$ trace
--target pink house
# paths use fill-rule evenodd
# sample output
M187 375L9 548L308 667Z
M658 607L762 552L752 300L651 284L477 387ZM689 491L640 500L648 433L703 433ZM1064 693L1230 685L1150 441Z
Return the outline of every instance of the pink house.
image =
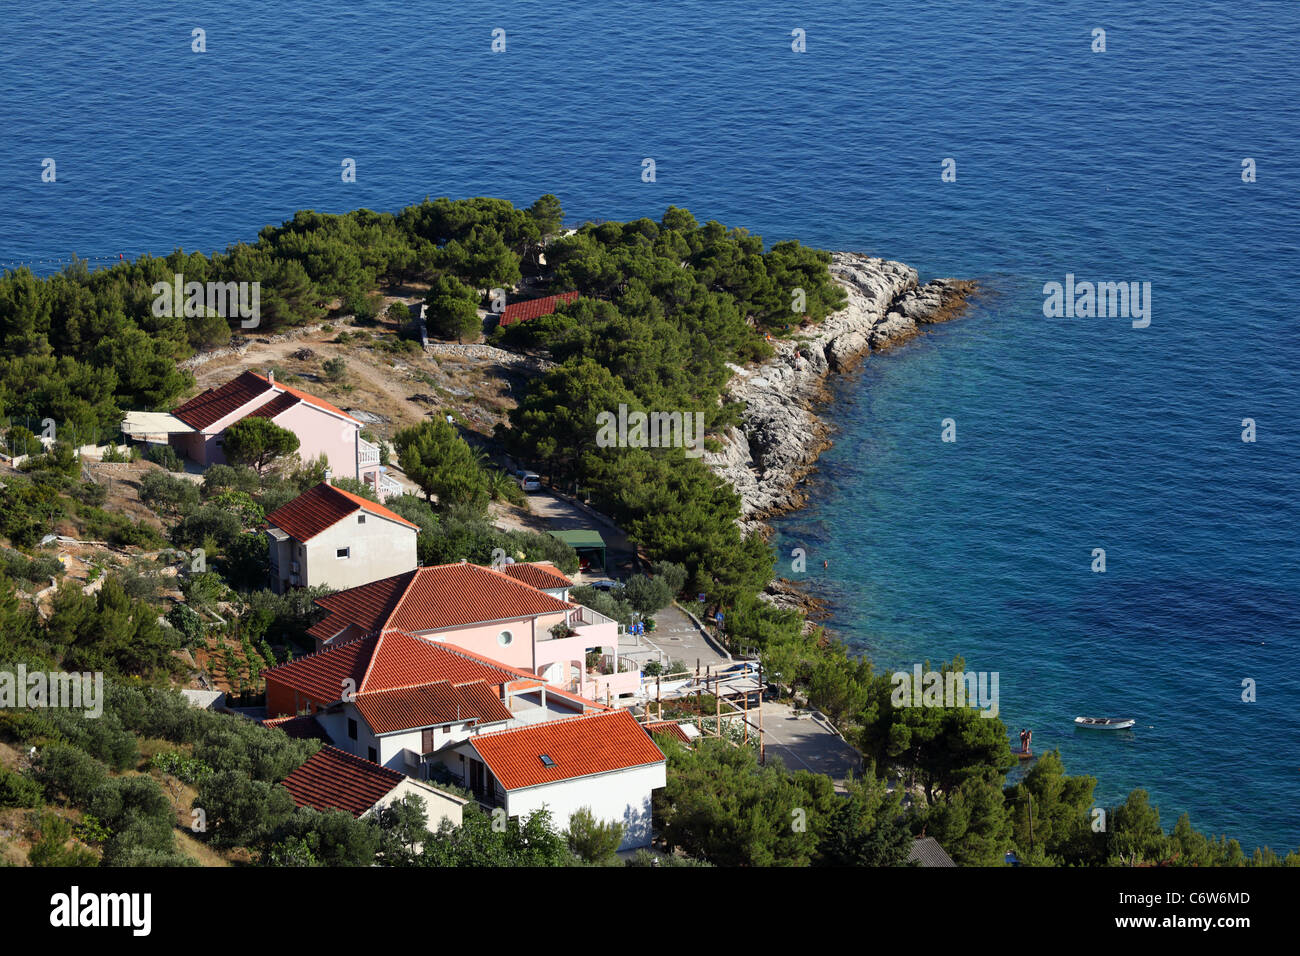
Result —
M470 789L481 805L504 809L508 817L522 817L545 806L561 827L581 808L625 826L623 848L645 845L651 839L651 793L666 784L665 755L627 710L605 706L547 685L528 671L464 650L447 641L432 641L395 628L349 640L344 633L323 650L266 671L268 723L296 736L319 736L341 751L329 765L311 768L308 778L292 781L304 794L298 805L335 804L341 791L351 794L345 808L360 814L396 787L400 774L418 780L451 779ZM374 782L373 791L354 778L362 770Z
M373 485L380 499L403 491L380 464L378 447L360 437L361 422L326 401L275 380L273 374L264 377L248 370L221 386L207 390L172 411L173 416L193 431L171 433L168 440L178 452L204 467L226 462L222 446L225 432L231 425L250 417L266 417L299 437L299 454L305 461L325 456L335 476L353 478Z
M555 596L555 592L565 593L572 584L550 563L508 565L504 572L463 563L420 568L320 598L315 603L329 613L308 631L320 648L395 628L428 641L450 645L539 677L547 685L596 700L612 699L640 690L640 671L618 661L618 623L586 607ZM586 665L587 655L594 650L613 663L606 673L594 673Z

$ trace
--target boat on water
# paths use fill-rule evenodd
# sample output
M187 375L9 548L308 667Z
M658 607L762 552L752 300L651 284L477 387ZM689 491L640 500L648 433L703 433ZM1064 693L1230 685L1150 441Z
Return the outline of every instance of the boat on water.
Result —
M1132 728L1136 723L1135 719L1127 718L1103 718L1078 716L1074 719L1075 726L1089 729L1112 730L1122 730Z

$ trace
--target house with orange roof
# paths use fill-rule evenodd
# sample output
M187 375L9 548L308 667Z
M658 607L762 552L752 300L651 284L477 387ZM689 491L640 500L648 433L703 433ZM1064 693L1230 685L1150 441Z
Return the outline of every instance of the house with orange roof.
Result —
M177 451L203 467L226 462L223 447L225 431L232 425L249 417L265 417L298 436L300 444L298 454L305 460L326 457L334 476L353 478L373 485L380 500L403 490L381 465L379 447L360 437L362 422L325 400L275 380L273 372L263 376L247 370L219 387L208 389L170 412L176 430L168 432L168 441Z
M559 306L575 302L579 297L577 290L508 304L497 316L499 327L506 327L554 313Z
M411 795L418 796L424 804L426 828L435 833L445 819L455 827L462 823L462 808L469 800L357 757L337 748L324 746L282 781L297 806L328 812L334 810L346 812L361 820Z
M380 504L338 488L327 480L266 515L271 589L280 594L292 588L324 585L341 591L414 570L418 566L417 550L418 526Z
M569 601L569 591L575 584L551 561L519 562L507 558L505 563L497 569L515 580L525 583L563 601Z
M328 613L306 633L316 639L318 648L395 628L434 642L454 646L522 670L556 688L597 700L615 699L641 690L640 670L618 655L618 623L587 607L555 596L557 591L566 594L573 584L552 565L520 563L497 569L463 563L420 568L323 597L314 603ZM599 652L599 665L588 668L588 654ZM551 587L547 591L527 582L526 578Z
M565 827L575 811L587 807L598 820L621 822L625 828L620 850L649 845L651 838L651 803L653 790L666 786L666 756L626 709L614 709L471 736L452 750L456 759L444 758L444 765L460 777L482 805L504 808L507 817L525 817L537 809L548 809L556 826Z
M337 746L377 764L418 776L429 755L478 731L581 714L602 705L552 687L533 674L446 644L428 641L394 628L378 634L339 643L265 671L267 712L272 722L296 715L310 715L325 737Z
M599 819L621 821L626 827L624 847L647 844L652 790L665 785L665 757L628 711L603 705L548 685L529 671L396 629L335 643L314 654L281 665L266 672L268 723L297 736L324 736L352 762L326 771L350 778L358 765L420 780L449 777L469 788L484 807L503 807L509 816L525 815L545 805L561 828L578 807L589 807ZM315 784L317 790L329 789L326 781Z

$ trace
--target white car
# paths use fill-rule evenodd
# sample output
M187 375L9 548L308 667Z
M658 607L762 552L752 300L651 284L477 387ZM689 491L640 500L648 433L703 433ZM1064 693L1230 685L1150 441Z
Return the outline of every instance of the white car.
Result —
M525 491L540 491L541 487L540 476L533 472L525 472L519 476L520 487Z

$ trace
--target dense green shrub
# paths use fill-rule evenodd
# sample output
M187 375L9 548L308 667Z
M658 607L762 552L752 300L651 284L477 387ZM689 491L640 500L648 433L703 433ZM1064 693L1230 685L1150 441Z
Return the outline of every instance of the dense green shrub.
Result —
M202 642L204 627L202 620L196 612L186 604L178 603L168 612L167 620L182 636L182 644L186 647L194 647Z
M33 768L33 780L43 787L48 799L65 799L74 806L88 807L92 796L107 782L108 774L104 764L79 747L66 744L52 743L40 747Z
M141 479L139 492L140 500L158 513L183 514L197 507L200 499L199 488L195 483L184 478L177 478L163 471L150 471Z
M282 787L264 780L251 779L246 773L231 769L214 772L201 783L194 805L204 809L212 842L219 846L262 846L271 835L296 809L289 792Z
M43 805L43 788L39 782L0 766L0 808L18 807L23 808L33 808Z
M183 470L183 463L176 451L168 444L151 444L145 452L146 460L159 464L169 472L178 472Z
M35 584L48 584L50 579L60 577L64 574L64 565L52 554L39 554L29 558L16 551L0 550L0 574L12 578Z
M338 867L373 866L381 844L381 831L372 820L360 820L343 811L323 812L308 808L299 808L284 818L276 827L264 858L264 862L285 865L291 858L310 865ZM287 791L277 787L287 797Z

